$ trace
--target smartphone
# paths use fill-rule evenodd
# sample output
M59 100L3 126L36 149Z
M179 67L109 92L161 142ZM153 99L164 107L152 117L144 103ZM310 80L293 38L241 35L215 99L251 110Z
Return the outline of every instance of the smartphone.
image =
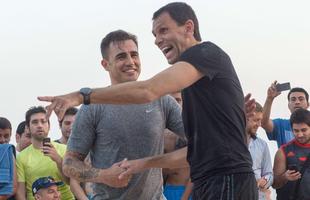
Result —
M293 170L297 172L298 170L299 172L297 165L291 164L293 165L289 165L288 168L289 170Z
M287 82L285 83L279 84L281 83L276 84L276 87L275 85L277 92L287 91L285 90L290 90L291 89L290 84L291 83Z
M50 143L51 140L49 139L51 138L46 137L48 138L44 138L43 141L43 146L50 146L46 144L49 143Z
M50 143L51 139L50 141L50 138L46 137L48 138L44 138L43 141L43 146L50 146L46 143ZM46 154L44 151L42 152L45 154Z

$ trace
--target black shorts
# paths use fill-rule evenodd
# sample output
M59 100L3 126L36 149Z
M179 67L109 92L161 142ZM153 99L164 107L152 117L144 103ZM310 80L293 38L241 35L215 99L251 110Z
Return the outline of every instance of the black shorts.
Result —
M208 178L205 183L196 188L194 183L193 194L193 200L258 200L258 190L256 181L255 177L253 173L240 173L236 174L224 175L213 176Z

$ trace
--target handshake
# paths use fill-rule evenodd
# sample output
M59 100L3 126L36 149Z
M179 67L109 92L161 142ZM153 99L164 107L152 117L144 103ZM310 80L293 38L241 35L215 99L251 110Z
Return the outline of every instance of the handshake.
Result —
M103 183L112 187L118 188L125 187L127 186L129 182L132 177L132 175L143 171L143 170L147 169L146 162L147 164L147 160L145 159L130 160L130 161L125 158L124 160L114 164L109 168L104 170L102 173L104 173L103 178Z

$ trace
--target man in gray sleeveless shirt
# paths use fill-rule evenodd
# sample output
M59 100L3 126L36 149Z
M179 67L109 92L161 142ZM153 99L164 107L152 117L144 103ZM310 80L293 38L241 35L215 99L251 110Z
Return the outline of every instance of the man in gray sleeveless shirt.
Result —
M181 115L181 109L175 100L169 96L165 96L150 103L138 105L121 105L101 104L83 105L76 117L72 133L68 141L67 152L64 161L64 170L67 175L82 182L94 182L94 197L91 199L124 199L147 200L158 200L163 199L162 190L162 176L161 169L151 169L139 174L133 176L129 181L127 186L122 188L115 188L109 186L120 186L117 182L117 176L120 172L116 170L107 172L101 171L126 158L131 160L146 157L163 153L163 134L165 127L184 137L184 130ZM138 51L138 45L136 36L121 30L109 33L102 41L101 46L101 51L103 58L101 63L105 70L109 72L112 85L137 80L140 73L140 61ZM90 155L92 167L86 166L83 161L89 152Z

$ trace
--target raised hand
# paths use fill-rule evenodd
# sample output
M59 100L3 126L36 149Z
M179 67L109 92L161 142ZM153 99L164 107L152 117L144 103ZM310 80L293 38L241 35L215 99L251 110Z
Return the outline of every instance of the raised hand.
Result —
M247 119L253 116L255 111L256 106L255 101L255 99L251 99L251 94L249 93L244 97L245 105L245 111L246 117Z
M47 111L47 117L49 118L53 110L57 116L59 121L61 121L64 115L66 110L71 107L78 106L83 103L83 98L81 94L79 92L75 92L64 95L56 96L39 96L37 100L44 101L52 103L46 107Z
M280 91L279 93L276 89L276 87L277 81L274 81L268 89L267 92L267 98L272 99L272 100L276 97L282 93Z

